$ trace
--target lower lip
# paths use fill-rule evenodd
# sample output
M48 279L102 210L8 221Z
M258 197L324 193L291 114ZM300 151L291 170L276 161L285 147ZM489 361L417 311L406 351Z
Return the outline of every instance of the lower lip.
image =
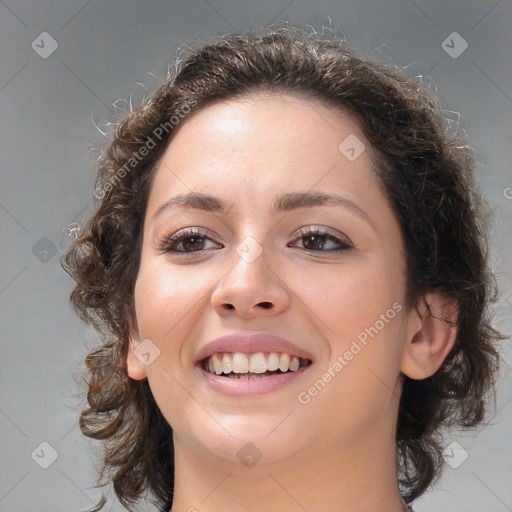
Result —
M236 379L225 377L209 373L200 366L197 366L201 376L214 391L227 395L234 396L244 396L265 394L282 388L286 386L296 379L300 379L304 374L312 365L310 364L294 372L288 372L281 374L253 379Z

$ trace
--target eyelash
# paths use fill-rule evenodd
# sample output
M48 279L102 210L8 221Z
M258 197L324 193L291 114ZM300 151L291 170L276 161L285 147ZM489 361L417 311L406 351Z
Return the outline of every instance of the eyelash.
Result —
M201 249L197 251L182 251L175 248L188 238L196 237L203 238L210 238L210 232L199 228L186 228L173 235L169 235L165 236L159 247L160 251L164 253L173 253L176 255L183 256L204 251L206 249ZM302 248L303 251L312 252L326 252L332 254L336 254L354 249L351 244L342 240L326 231L322 231L319 227L312 228L300 228L294 241L295 242L307 236L324 236L328 240L333 241L341 247L334 249L323 250Z

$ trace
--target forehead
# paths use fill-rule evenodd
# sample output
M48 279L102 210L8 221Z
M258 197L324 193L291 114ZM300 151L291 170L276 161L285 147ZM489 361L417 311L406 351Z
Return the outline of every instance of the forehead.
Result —
M343 182L345 187L377 187L374 172L374 154L360 127L352 117L318 99L295 95L260 93L242 97L216 101L198 109L182 121L160 161L154 180L151 196L157 195L161 197L171 192L184 193L197 188L212 190L229 187L228 191L242 190L247 193L265 188L269 190L301 188L311 189L317 185L328 189Z

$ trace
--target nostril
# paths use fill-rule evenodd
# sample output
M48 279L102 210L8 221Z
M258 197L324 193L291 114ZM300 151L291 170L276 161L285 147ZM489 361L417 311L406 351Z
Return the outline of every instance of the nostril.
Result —
M262 302L258 304L266 309L268 309L272 307L272 304L269 302Z

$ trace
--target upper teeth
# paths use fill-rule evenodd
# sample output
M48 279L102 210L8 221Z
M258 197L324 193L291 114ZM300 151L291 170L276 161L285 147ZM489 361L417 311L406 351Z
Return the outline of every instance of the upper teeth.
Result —
M232 373L264 373L267 371L274 371L279 369L283 372L289 371L297 371L301 365L307 364L307 360L302 360L298 357L287 354L269 353L267 358L263 352L259 352L249 355L242 353L216 353L209 357L206 365L210 373L214 373L218 375L222 373L227 374Z

